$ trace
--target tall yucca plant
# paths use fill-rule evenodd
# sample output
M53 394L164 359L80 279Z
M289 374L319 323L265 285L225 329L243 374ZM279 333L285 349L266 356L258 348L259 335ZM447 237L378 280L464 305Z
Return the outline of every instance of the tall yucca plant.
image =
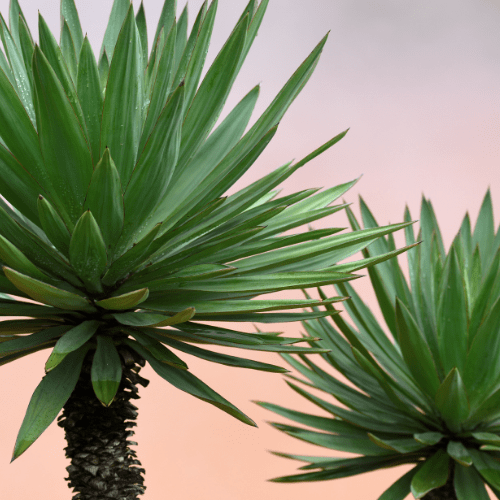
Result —
M332 395L347 408L341 408L310 393L294 383L288 383L295 391L333 415L327 418L290 410L273 404L261 403L264 407L316 430L275 423L277 428L294 437L331 449L362 455L347 459L290 455L283 456L309 462L302 474L274 479L280 482L315 481L339 478L402 464L417 464L380 496L378 500L402 500L411 492L415 498L435 499L487 500L486 483L500 499L500 229L495 233L489 190L484 199L474 230L467 214L448 252L444 248L439 228L430 202L423 198L420 217L419 246L408 251L409 284L395 258L368 270L387 328L381 325L349 283L337 284L338 292L351 296L344 304L354 327L345 322L341 316L332 316L335 326L325 319L303 323L310 336L323 338L313 346L332 349L322 357L354 384L354 388L341 382L303 355L299 361L285 354L285 359L308 380L301 382ZM394 249L394 239L390 236L378 240L363 252L366 257L375 257ZM377 228L377 223L361 199L361 213L365 228ZM406 227L406 243L411 246L415 241L413 228ZM353 213L348 212L353 229L359 227ZM410 221L410 213L406 209L405 218Z
M46 374L33 394L15 444L13 459L19 457L63 410L59 423L66 431L69 480L79 499L115 498L132 499L144 491L142 471L128 440L137 412L130 399L138 397L137 384L147 385L137 372L147 361L155 372L177 388L211 404L252 426L254 422L190 372L174 350L221 364L275 372L287 371L280 367L214 352L192 344L227 346L260 351L297 352L324 352L323 348L296 347L297 338L283 338L274 333L247 333L206 325L206 321L275 323L329 316L332 312L301 313L292 310L340 301L342 296L317 300L253 300L256 296L283 290L337 283L355 278L352 272L381 259L334 265L381 236L403 227L405 223L336 236L338 228L281 236L283 232L342 210L346 205L328 206L353 185L353 181L321 192L311 189L280 197L274 188L299 168L340 140L343 132L297 163L288 163L231 196L223 194L250 168L275 134L279 121L313 72L327 37L320 41L255 124L245 132L260 89L255 86L213 131L232 85L261 24L268 2L251 0L201 83L200 79L214 23L217 1L204 3L188 36L186 10L176 19L176 0L165 1L150 53L143 5L135 16L130 0L115 0L97 61L83 32L73 0L62 0L60 45L39 16L39 44L34 43L17 0L11 0L9 28L0 17L0 30L4 51L0 53L0 257L2 265L0 309L2 315L30 317L0 322L0 365L43 349L52 349L45 366ZM22 298L33 299L40 304L25 303Z

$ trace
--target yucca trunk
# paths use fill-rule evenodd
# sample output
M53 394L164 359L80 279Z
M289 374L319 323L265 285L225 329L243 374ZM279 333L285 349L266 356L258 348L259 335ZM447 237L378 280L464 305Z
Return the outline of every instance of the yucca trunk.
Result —
M430 491L427 495L424 496L422 500L457 500L457 498L454 486L454 465L452 461L450 461L450 472L446 484L443 486Z
M67 468L69 485L75 493L72 500L101 500L108 499L135 500L145 492L143 472L145 472L130 445L138 444L127 439L135 433L131 428L136 426L137 408L129 400L139 398L137 385L147 386L149 381L138 375L139 369L146 363L136 354L124 349L119 349L123 372L121 382L115 398L110 407L105 407L96 397L91 380L92 351L87 354L78 382L71 396L65 405L62 414L58 420L58 425L64 429L68 445L65 449L67 457L72 461Z

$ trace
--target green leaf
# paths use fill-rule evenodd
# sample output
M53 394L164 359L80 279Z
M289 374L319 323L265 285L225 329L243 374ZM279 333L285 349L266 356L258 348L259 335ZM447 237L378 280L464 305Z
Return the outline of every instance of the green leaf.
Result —
M91 370L91 380L94 391L97 397L104 406L110 406L116 395L122 376L122 371L121 360L111 337L101 335L97 335L97 348L93 358Z
M75 114L78 118L81 128L86 139L87 139L87 133L85 121L73 78L64 59L61 47L59 47L55 38L41 15L39 13L39 28L40 48L60 82Z
M454 486L457 500L489 500L489 496L485 488L484 483L477 471L474 467L466 467L459 464L455 464L454 475Z
M159 19L154 39L156 41L160 35L160 31L164 28L167 32L175 21L175 19L177 8L177 0L164 0L163 7Z
M149 292L148 288L144 288L121 295L101 300L95 300L95 304L105 309L112 310L122 310L131 309L135 307L144 301L148 298Z
M61 18L66 21L73 41L77 58L79 55L84 41L83 32L81 26L79 17L74 0L61 0L60 8L60 12Z
M156 360L182 370L187 370L188 368L187 364L181 359L155 339L148 335L132 329L126 329L125 331L133 337L153 355Z
M67 22L63 18L62 22L61 33L61 40L60 42L61 52L68 67L69 72L72 80L76 83L77 69L78 63L74 44L71 35L69 27Z
M39 280L42 280L55 283L55 281L39 270L30 260L26 258L24 254L18 250L15 246L2 236L0 234L0 259L8 266L26 275Z
M76 77L76 82L77 90L86 124L91 151L94 165L99 161L100 154L101 120L103 109L103 100L99 72L93 52L87 37L83 41L79 58L78 69ZM106 200L105 195L102 200Z
M144 348L136 343L126 339L125 343L131 347L148 361L155 372L174 386L181 390L215 406L241 421L249 425L255 426L255 423L234 406L196 377L186 370L180 370L158 361Z
M109 61L105 50L101 56L98 64L99 78L101 90L104 94L106 88L108 79L109 71Z
M469 467L472 463L472 459L467 449L461 442L457 441L449 441L447 446L447 450L448 455L452 457L457 463L463 466ZM454 465L457 467L457 464Z
M101 231L90 210L86 210L78 221L71 237L69 248L69 256L71 264L74 269L90 290L101 294L103 290L100 278L106 268L107 261L106 248Z
M41 51L35 46L34 57L35 106L40 143L40 148L44 158L47 175L57 193L57 197L53 201L61 216L71 231L81 214L87 188L91 178L93 169L91 155L79 122L64 91L56 75Z
M100 53L101 57L104 51L108 54L109 58L113 58L114 54L115 46L125 20L130 11L129 10L130 4L129 0L115 0L112 7L104 37Z
M55 345L51 354L47 360L45 366L45 371L48 372L57 367L66 357L70 353L76 350L85 344L96 332L99 326L99 322L95 320L87 320L65 332Z
M459 371L463 373L464 366L467 353L467 330L468 324L463 280L461 276L458 260L453 245L448 256L443 276L438 305L437 316L438 341L440 356L445 373L448 373L452 368L457 367Z
M33 101L32 92L29 79L22 55L15 41L12 37L2 16L0 14L0 33L5 51L11 66L15 84L17 88L19 96L30 119L34 123L35 121L35 114L33 106Z
M410 494L411 490L411 483L415 474L416 474L419 469L419 466L416 466L409 471L400 478L387 489L377 500L403 500Z
M415 498L418 499L423 497L430 491L445 485L449 474L449 457L445 451L441 449L436 452L436 453L426 460L424 464L415 475L411 482L411 491Z
M218 175L212 173L220 162L232 149L236 145L248 124L259 94L259 87L254 87L235 107L208 138L191 161L181 172L180 168L175 170L164 200L158 204L154 220L164 220L176 213L175 221L182 216L182 207L185 213L192 208L192 200L199 201L196 193L205 188L205 183L210 184L210 178L219 179ZM169 219L161 233L165 233L173 225ZM176 206L169 201L173 196L180 201Z
M485 266L488 264L492 256L492 245L495 232L494 229L493 213L490 190L488 189L481 206L472 237L472 244L474 248L478 244L482 260Z
M66 256L69 256L69 247L71 235L69 231L61 217L46 198L39 194L37 205L38 209L38 213L42 228L52 244Z
M137 243L136 243L127 251L111 264L111 265L104 276L102 281L105 285L110 286L114 284L121 278L131 271L145 260L150 254L149 249L160 229L161 223L156 226Z
M367 433L370 440L379 446L384 449L395 451L402 454L411 453L425 448L427 445L417 442L412 438L383 439L371 433Z
M31 399L16 440L12 460L18 458L43 432L57 416L69 398L78 380L84 357L87 351L87 347L83 347L68 355L60 365L52 371L46 374L35 390Z
M35 201L37 196L43 189L4 146L0 146L0 180L2 183L2 196L10 203L33 222L38 223L36 207Z
M17 0L10 0L9 17L9 23L10 31L16 45L19 47L20 45L19 25L21 19L25 22L25 17Z
M30 335L19 336L7 341L0 343L0 355L4 355L10 353L14 353L25 350L44 345L48 345L51 341L65 333L70 327L66 324L61 326L49 326L45 329L36 331ZM33 330L37 330L38 327L33 326Z
M176 29L175 23L169 31L163 31L157 41L154 65L151 71L149 86L149 95L150 103L147 110L147 114L143 128L138 150L142 152L147 141L165 105L170 93L172 78L172 70L175 48Z
M145 13L143 2L142 0L139 9L136 15L136 23L140 37L142 52L143 63L146 64L148 59L148 44L147 29Z
M63 290L29 277L3 265L3 270L8 279L18 288L34 300L46 304L63 309L91 312L95 312L95 309L85 297Z
M230 89L235 78L239 58L244 45L248 21L245 17L238 25L220 52L203 80L189 109L183 127L183 138L180 151L179 168L186 164L194 155L204 141L215 124L229 93Z
M101 123L101 153L104 153L105 148L109 148L118 170L124 186L128 183L135 164L138 146L141 132L143 97L143 76L142 57L140 40L135 21L133 5L130 5L127 15L116 44L115 52L111 61ZM104 42L108 54L112 54L108 47L109 43L105 36ZM113 9L123 1L116 0ZM111 16L110 24L115 20ZM125 4L129 4L128 0L124 0Z
M89 185L84 207L85 210L90 210L94 217L101 231L106 250L110 252L122 232L124 216L123 195L123 191L118 172L108 149L106 148L102 157L94 171Z
M279 373L285 373L289 370L273 365L259 362L243 358L232 356L225 354L214 352L194 346L190 344L171 339L162 338L160 341L178 350L205 360L228 366L233 366L250 369Z
M464 383L467 389L471 399L471 406L475 406L484 400L488 394L488 390L495 381L500 371L500 359L496 354L500 348L500 337L498 334L500 327L500 298L498 298L490 310L477 332L468 353L465 365L464 377Z
M448 427L454 433L462 431L462 425L468 416L470 411L470 407L466 391L458 368L453 368L439 387L435 396L435 401L436 405Z
M124 201L125 213L124 232L128 234L142 229L142 224L148 217L165 194L176 165L179 153L182 123L182 111L184 96L184 87L182 84L173 94L162 112L148 140L144 149L140 155L124 192ZM141 190L148 193L148 197L140 197L136 194Z
M19 45L24 61L31 87L33 88L32 59L34 49L34 45L31 33L24 18L20 16L19 21L19 37L20 45ZM15 2L11 2L11 6L12 4Z
M398 342L401 348L402 354L414 378L421 388L428 394L433 397L436 393L440 385L440 381L437 372L435 364L426 341L416 322L402 302L397 297L396 302L396 318L398 333Z
M500 490L500 465L497 460L492 457L491 454L474 449L467 449L472 457L474 467L478 470L482 477L493 487Z
M192 319L195 314L195 308L188 308L170 317L159 314L141 313L123 313L113 314L113 316L120 324L131 326L144 326L159 327L175 325Z
M418 433L414 434L414 439L419 442L427 445L432 446L440 442L441 440L444 436L442 433L438 432L427 432L423 433Z

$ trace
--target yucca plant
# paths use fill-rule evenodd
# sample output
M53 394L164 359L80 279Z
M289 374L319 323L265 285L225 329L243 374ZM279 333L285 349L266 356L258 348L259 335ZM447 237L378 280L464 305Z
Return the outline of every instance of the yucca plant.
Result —
M368 270L386 326L381 324L349 283L335 285L340 293L352 297L344 303L352 325L343 314L332 317L334 325L324 318L304 323L308 336L323 338L311 345L332 350L321 355L325 361L348 379L354 387L338 380L335 375L301 354L299 360L284 353L285 359L305 377L304 384L331 395L345 406L337 406L289 381L294 390L330 414L330 417L317 416L267 403L259 403L264 407L313 429L281 424L272 425L291 436L331 449L361 455L350 458L313 457L281 454L286 457L309 462L300 474L274 479L279 482L316 481L345 477L403 464L416 464L380 496L378 500L402 500L411 492L415 498L433 499L484 500L489 499L485 483L500 497L500 229L495 234L491 198L488 190L473 231L467 214L448 252L445 248L430 200L422 199L418 239L423 243L407 252L409 283L395 258ZM394 238L390 235L376 241L363 251L366 258L372 258L394 249ZM361 213L365 229L378 227L373 215L361 199ZM406 243L412 246L415 242L413 227L406 227ZM349 211L351 226L357 230L359 226L353 214ZM405 219L410 221L410 213L406 208Z
M33 394L15 444L13 458L19 457L63 410L58 424L66 430L69 481L79 499L134 499L144 491L142 470L129 441L137 412L130 400L138 397L137 385L147 383L137 372L146 362L173 386L215 406L251 426L254 422L190 372L174 350L217 363L272 372L287 371L277 366L215 352L193 344L214 345L273 352L324 352L324 348L296 347L295 343L311 339L289 338L266 332L246 333L212 325L214 321L275 323L329 316L332 312L296 312L292 310L344 300L339 296L317 300L253 300L256 296L284 290L337 283L355 278L354 271L398 253L342 265L335 265L379 237L403 227L405 223L338 235L339 227L285 236L281 233L342 210L346 205L329 206L356 182L350 182L319 192L314 188L280 197L275 188L298 169L344 137L344 131L299 162L286 164L228 197L225 192L249 169L275 134L279 121L313 72L327 37L320 41L253 126L246 131L260 88L254 87L214 130L232 85L261 24L268 2L251 0L200 84L218 2L204 3L188 36L186 10L176 19L176 0L165 0L149 56L145 16L142 4L135 16L130 0L115 0L98 59L83 34L74 0L62 0L60 45L39 16L39 44L34 42L17 0L11 1L8 25L0 17L0 32L4 51L0 51L0 256L3 272L0 278L0 315L24 318L0 321L0 365L44 349L52 349L45 365L45 375Z

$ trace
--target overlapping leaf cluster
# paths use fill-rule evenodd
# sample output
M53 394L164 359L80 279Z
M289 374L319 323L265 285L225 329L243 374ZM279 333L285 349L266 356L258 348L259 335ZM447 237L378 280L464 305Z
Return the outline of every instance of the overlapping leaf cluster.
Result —
M275 423L277 428L295 437L331 449L355 453L362 456L348 459L284 455L311 463L301 468L308 472L277 479L284 482L334 479L407 463L417 464L380 496L378 500L402 500L411 492L417 499L447 483L450 471L454 470L453 486L458 500L488 500L485 483L500 497L500 231L495 232L490 192L485 196L474 230L467 214L448 252L444 248L440 231L430 201L422 199L418 239L421 244L407 252L409 283L395 258L369 269L370 277L387 329L380 325L373 314L348 282L337 285L338 291L352 298L344 304L354 327L344 321L342 315L332 316L335 326L325 319L304 323L308 335L324 339L312 344L332 351L321 356L355 385L355 389L338 380L303 355L300 361L288 355L283 357L307 379L304 383L334 396L345 407L339 407L312 394L293 383L288 384L306 398L334 416L329 418L315 416L264 403L265 407L315 430ZM364 253L365 257L373 257L395 249L394 240L391 235L374 242ZM361 199L361 211L364 228L374 228L379 226ZM416 243L412 227L406 227L406 241L409 246ZM356 229L360 226L349 210L351 225ZM406 209L405 220L411 220Z
M112 403L122 375L120 358L133 349L172 385L218 407L246 423L254 422L189 372L174 350L226 365L283 373L283 368L207 350L192 344L227 346L260 351L318 352L322 349L294 346L303 339L281 337L274 333L248 333L207 325L206 321L273 323L320 317L331 314L292 312L305 306L331 304L342 297L319 300L253 300L257 295L334 283L354 279L353 271L373 262L334 266L378 237L406 226L402 224L338 235L338 227L286 236L281 233L342 210L346 205L329 206L352 185L353 181L321 192L314 188L280 197L275 188L299 168L341 139L344 131L298 163L289 162L228 197L225 192L249 169L276 133L278 123L313 72L325 42L326 36L296 71L259 119L246 130L260 90L255 86L215 128L228 94L259 28L268 2L250 1L234 29L200 83L218 2L204 3L189 34L186 8L176 20L176 0L165 0L149 56L147 28L142 4L136 16L129 0L115 0L98 60L82 31L74 0L61 0L61 39L59 45L40 14L39 43L35 44L17 1L11 1L9 26L0 18L4 52L0 51L0 259L2 263L0 315L28 317L0 322L0 365L42 349L53 348L45 367L47 373L34 393L15 446L14 458L20 455L54 419L74 389L86 352L93 351L92 380L96 395L105 406ZM17 298L31 298L42 304L29 304Z

